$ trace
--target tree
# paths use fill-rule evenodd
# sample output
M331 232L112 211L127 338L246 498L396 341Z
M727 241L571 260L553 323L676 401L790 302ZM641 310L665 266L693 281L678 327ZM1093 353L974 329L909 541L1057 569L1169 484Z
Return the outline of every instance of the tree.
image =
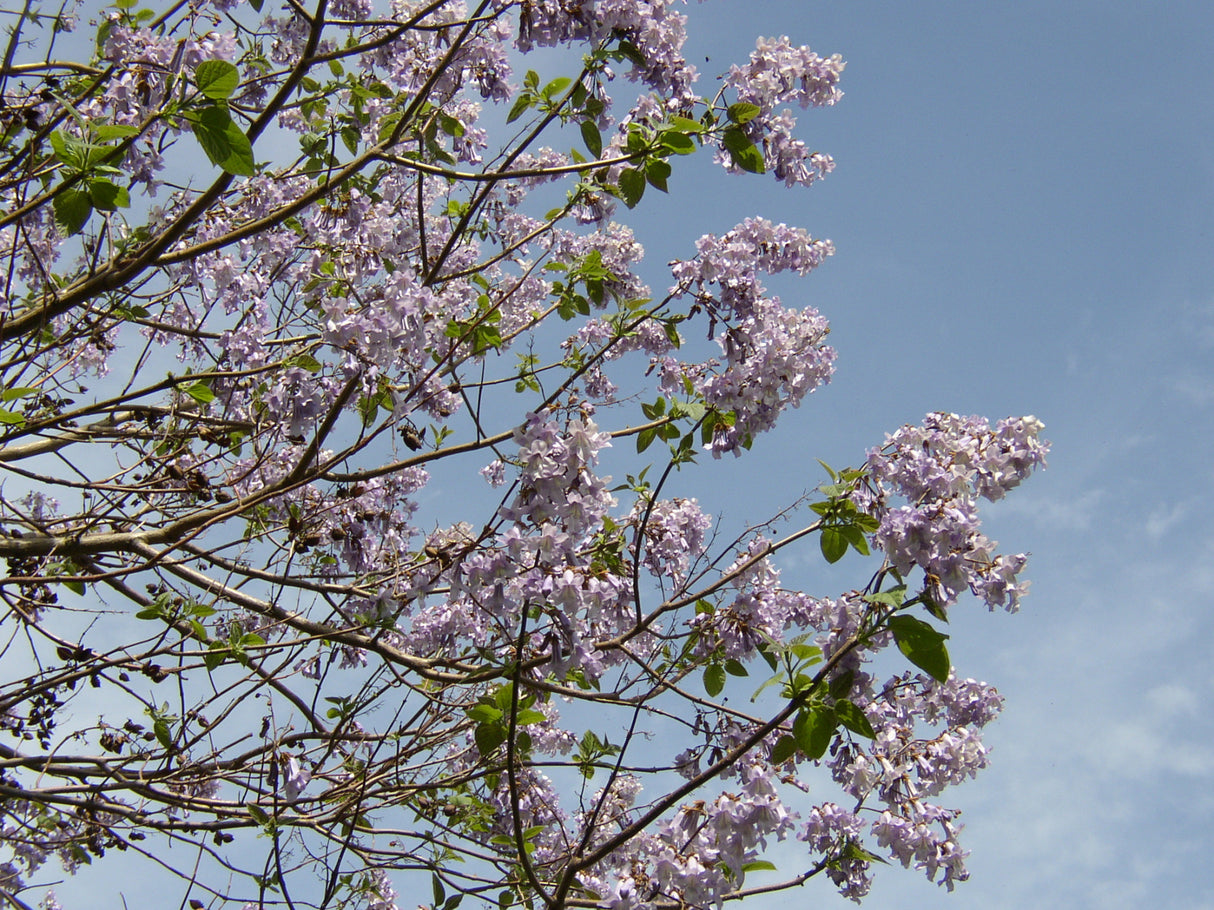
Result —
M843 60L767 38L705 98L682 54L685 20L666 0L516 0L287 3L279 10L221 0L39 14L30 1L6 12L0 233L5 285L0 330L3 679L0 703L0 892L12 907L57 906L45 883L111 862L156 871L193 907L393 907L404 888L422 887L428 907L698 907L796 885L823 873L858 901L875 862L895 859L950 887L966 875L952 810L936 805L939 792L985 766L980 730L1002 703L994 688L953 674L940 623L967 590L992 607L1017 607L1024 556L999 556L978 528L977 500L999 498L1044 461L1039 421L929 414L770 520L738 529L670 491L705 453L739 455L832 373L825 318L766 295L761 275L812 271L834 248L802 230L756 218L697 241L660 293L642 281L642 248L613 215L657 203L682 156L711 153L724 169L808 187L834 166L795 137L791 110L835 103ZM816 538L824 559L871 556L855 588L830 599L784 588L772 557ZM534 48L562 48L570 76L513 75ZM788 837L805 842L796 868L776 869L763 850ZM436 481L477 490L460 501L427 499ZM96 18L89 49L71 32L77 16ZM805 783L833 780L837 796L823 802ZM627 477L613 487L600 459Z

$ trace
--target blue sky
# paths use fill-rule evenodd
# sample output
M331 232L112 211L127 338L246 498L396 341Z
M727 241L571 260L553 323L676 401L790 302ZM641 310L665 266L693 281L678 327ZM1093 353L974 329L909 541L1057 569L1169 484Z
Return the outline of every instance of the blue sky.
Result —
M675 246L754 214L803 226L836 242L838 254L810 278L777 286L787 303L802 300L829 315L840 360L836 377L741 462L713 465L696 478L722 509L729 476L733 508L759 512L822 480L814 458L853 464L888 431L938 409L999 417L1032 412L1045 421L1054 449L1048 469L989 512L988 531L1010 551L1031 550L1032 593L1017 616L987 614L974 604L954 612L951 651L959 673L995 682L1009 699L1003 718L987 732L995 765L958 792L973 878L950 896L911 872L882 869L868 908L1130 908L1148 901L1172 908L1214 908L1214 887L1204 873L1214 806L1214 723L1210 722L1214 527L1207 517L1214 497L1214 280L1210 252L1214 208L1214 7L1207 3L1055 2L798 2L688 4L695 59L707 78L748 54L755 34L781 35L848 59L839 106L803 115L800 135L839 163L835 174L809 191L788 191L769 180L675 177L675 206L645 205L635 228L656 261L687 253ZM787 582L823 594L848 581L808 560L785 569ZM832 901L825 884L768 901L770 908Z

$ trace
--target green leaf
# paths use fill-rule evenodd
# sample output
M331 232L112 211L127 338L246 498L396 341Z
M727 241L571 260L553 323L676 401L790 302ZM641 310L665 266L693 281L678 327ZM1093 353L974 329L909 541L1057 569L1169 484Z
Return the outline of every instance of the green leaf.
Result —
M453 117L439 110L438 115L438 122L441 129L447 134L453 137L458 138L463 137L466 131L463 123L455 117Z
M714 697L718 695L724 689L726 678L726 672L724 667L719 664L711 664L705 668L703 676L703 682L705 690L709 696Z
M636 168L627 168L620 174L619 185L621 197L629 209L634 208L639 202L643 195L646 182L644 174Z
M87 191L78 187L72 187L58 193L53 200L53 208L55 220L62 230L70 236L80 232L91 216L93 208Z
M24 416L20 414L4 409L0 409L0 423L18 426L24 425L26 421Z
M200 381L181 388L180 391L202 404L208 404L215 400L215 394L207 385Z
M668 130L660 134L659 141L663 147L676 154L684 155L693 154L697 147L695 141L685 133L673 130Z
M821 531L820 544L821 552L829 564L837 562L846 554L848 547L848 539L838 527L825 527Z
M4 390L0 395L0 401L9 402L32 395L38 392L38 389L31 387L14 387Z
M733 122L739 124L744 124L752 120L761 113L761 107L752 103L738 102L729 106L727 110L727 116Z
M84 166L86 155L86 146L79 140L60 130L56 130L50 134L49 141L56 156L61 162L78 170Z
M653 404L642 403L641 407L644 414L649 419L654 420L664 415L666 410L667 401L664 397L659 397Z
M522 116L533 104L533 96L529 93L525 92L521 94L512 107L505 122L510 123Z
M825 753L833 737L837 721L834 711L825 705L814 705L801 710L793 724L793 734L799 747L812 760L820 759Z
M239 72L236 66L224 60L215 59L200 62L195 70L195 82L200 92L206 97L212 100L221 101L230 98L240 83Z
M496 724L480 724L475 729L474 736L477 747L483 757L493 753L506 739L506 731L500 726Z
M862 555L870 555L870 551L867 540L860 528L853 524L840 526L839 531L850 545L854 549Z
M762 154L741 128L737 127L731 127L725 131L722 137L722 142L729 153L734 164L741 169L753 173L764 173L765 166Z
M779 652L779 646L769 640L768 642L759 646L759 654L773 671L778 670L778 661L777 656Z
M222 664L228 655L228 648L223 644L219 642L212 642L209 646L207 651L203 656L203 661L209 672L213 671Z
M907 615L899 615L891 618L889 625L899 649L913 664L926 672L933 678L941 682L947 682L951 665L950 659L944 642L949 636L940 632L925 622Z
M745 131L738 127L730 127L722 134L722 143L727 150L734 153L741 152L753 145Z
M798 660L808 662L808 665L813 665L821 662L822 658L822 650L817 646L805 644L803 641L795 641L787 646L786 650Z
M763 860L755 860L743 864L742 869L743 872L765 871L778 871L776 866L771 862Z
M495 706L481 703L466 709L466 713L469 718L480 723L491 723L497 721L503 716L503 712Z
M669 119L669 124L679 131L698 134L704 132L705 126L698 121L676 115Z
M902 606L906 592L905 584L882 592L865 595L862 599L867 602L876 605L884 605L895 610Z
M171 749L172 745L172 737L170 729L167 722L162 719L156 719L153 724L153 731L156 738L160 745L166 749Z
M213 105L197 110L191 118L196 137L211 162L231 174L250 177L256 173L251 144L245 135L232 120L226 108Z
M652 443L656 437L658 428L650 427L643 430L638 433L636 446L638 453L643 453Z
M771 763L778 766L794 756L797 747L796 740L791 736L786 734L777 741L771 752L770 759Z
M671 174L672 170L669 164L665 161L660 159L649 162L645 170L645 176L648 183L662 192L668 192L667 181Z
M862 710L853 703L847 700L840 700L835 703L834 709L840 723L845 727L853 732L870 739L874 739L876 734L871 724Z
M130 207L130 197L127 189L117 185L105 178L95 178L87 182L87 190L90 201L96 210L104 212L111 212L121 208Z
M744 665L735 659L727 659L724 664L725 671L730 675L741 677L746 677L749 675Z
M644 56L637 46L631 42L623 39L618 46L619 53L639 68L644 68L648 65Z
M550 100L561 93L571 84L572 80L568 77L558 77L549 82L542 90L542 94L545 98Z
M857 860L863 862L878 862L889 866L889 861L876 855L863 848L861 844L853 840L849 840L846 844L842 855L847 858Z
M381 119L378 134L378 141L382 143L386 141L396 129L402 116L402 112L392 112Z
M321 364L313 356L306 352L304 352L294 356L287 362L289 366L299 367L311 373L317 373L321 368Z
M259 824L264 826L269 824L270 818L265 811L255 804L246 804L246 808L252 818Z
M219 165L232 151L226 137L227 126L232 122L227 109L212 105L186 115L192 125L194 133L205 153L213 164Z
M230 153L225 159L218 163L221 168L231 174L239 176L255 176L256 170L251 143L235 122L229 124L225 132L225 137L230 149Z
M844 699L849 693L854 681L855 674L854 670L848 669L830 680L828 690L831 697L835 699Z
M580 126L581 132L584 143L595 159L601 158L603 144L601 133L595 122L591 120L583 120Z
M101 142L108 142L118 139L128 138L139 134L139 130L136 126L121 124L99 124L92 126L93 135Z

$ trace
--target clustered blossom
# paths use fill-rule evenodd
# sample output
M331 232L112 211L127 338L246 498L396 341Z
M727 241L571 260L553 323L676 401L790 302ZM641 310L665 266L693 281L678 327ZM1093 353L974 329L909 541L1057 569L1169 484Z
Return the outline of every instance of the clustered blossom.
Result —
M777 299L756 303L747 317L727 330L719 339L726 356L725 368L704 381L701 386L705 401L721 412L734 414L733 425L718 426L711 443L711 450L715 458L728 451L737 457L755 435L773 429L781 413L788 407L798 407L804 397L829 381L834 369L835 350L823 343L829 330L827 321L813 308L799 310L782 307Z
M907 867L913 865L948 889L968 876L963 860L968 854L956 842L961 827L954 822L957 812L930 804L924 800L974 776L987 765L989 752L981 741L981 729L998 715L1003 698L989 685L953 675L944 683L909 673L890 679L878 692L866 683L854 698L861 704L878 735L864 746L854 741L836 751L830 763L834 779L859 802L874 796L886 805L870 828L878 843ZM935 736L925 736L918 726L924 722L945 725Z
M780 104L795 103L804 108L834 105L843 96L838 87L845 64L839 54L824 59L805 46L793 47L787 35L776 38L759 38L746 66L732 65L725 82L736 90L740 101L755 104L768 113Z
M954 824L955 812L917 801L911 801L909 817L897 816L886 810L872 827L879 845L887 849L905 866L923 870L929 879L935 880L936 874L941 873L939 883L951 891L957 882L968 880L969 875L964 862L969 853L957 846L956 835L960 827Z
M686 17L672 10L672 0L603 0L575 4L557 0L529 0L521 8L516 46L524 52L536 47L549 47L577 42L595 44L621 35L636 47L644 64L634 62L628 75L670 98L677 107L692 102L691 88L697 77L695 68L686 62L682 52L686 37ZM512 0L493 0L493 6L499 10L514 4Z
M721 318L749 316L765 291L758 277L761 273L774 274L789 271L805 276L835 252L831 241L813 238L806 230L759 218L748 218L723 235L705 234L696 241L697 255L694 259L672 263L671 269L676 282L674 292L694 294L698 299L712 301ZM720 292L713 294L710 287L715 284Z
M718 424L710 447L715 458L728 451L739 456L757 434L771 430L784 409L798 406L805 396L829 381L834 369L835 350L824 343L830 324L814 308L796 309L783 306L778 298L767 298L758 275L793 271L804 276L835 251L830 241L816 240L803 230L752 217L720 237L708 233L698 240L696 258L671 264L676 283L673 293L693 295L709 312L711 334L716 333L718 319L727 324L718 339L726 361L683 366L666 357L660 362L663 388L676 388L686 377L701 391L706 402L721 412L734 414L733 424Z
M652 835L640 833L599 868L582 877L583 884L604 895L603 905L610 910L635 910L649 905L656 896L677 894L691 906L706 906L719 902L745 880L745 865L755 860L771 840L780 841L793 832L796 817L782 801L772 769L754 761L739 768L740 792L723 794L710 803L700 802L683 806ZM632 807L640 790L639 781L625 777L597 819L596 831L608 834L632 821Z
M719 649L728 658L744 660L754 656L758 647L767 639L780 640L786 627L793 599L779 585L780 573L764 555L769 543L764 537L755 537L726 570L726 575L733 576L730 585L734 592L733 599L710 613L700 613L690 623L700 634L699 647L707 654Z
M640 520L648 510L648 518L644 528L644 563L654 575L667 578L676 583L685 578L693 562L702 554L705 544L705 535L712 525L711 519L701 511L696 500L680 499L657 501L648 508L648 501L638 502L633 516Z
M1004 556L993 553L994 544L981 533L977 510L978 497L996 501L1020 483L1036 467L1044 466L1049 444L1039 438L1044 425L1034 417L1008 418L992 427L981 418L934 412L928 415L921 427L906 426L888 437L884 446L869 453L867 467L872 484L854 494L858 505L882 521L874 536L897 570L905 575L918 566L927 574L927 593L944 606L954 601L967 587L994 609L998 605L1015 612L1028 584L1017 579L1028 558L1023 554ZM908 506L891 506L888 500L893 493L906 498Z
M762 149L765 162L776 178L789 186L799 185L808 186L834 169L834 162L828 155L812 151L792 133L797 123L789 110L780 107L793 102L803 108L834 105L843 96L838 86L845 65L840 54L824 59L806 47L793 47L787 37L760 38L747 66L732 66L724 82L735 91L740 102L757 105L759 113L744 125L748 137ZM735 170L730 156L723 146L717 156L718 161Z
M461 1L431 4L408 0L393 0L394 15L407 20L425 11L424 28L405 30L379 48L373 58L391 84L406 91L415 92L428 84L437 71L439 77L428 89L440 98L451 99L466 84L474 85L481 98L498 102L508 101L511 94L510 78L512 74L507 45L512 30L507 19L492 20L455 48L443 37L444 28L457 28L468 16L467 4ZM366 17L351 17L359 21L366 21ZM445 61L447 65L440 70L439 65Z
M854 813L829 802L812 809L798 838L806 842L814 852L834 857L836 861L827 867L827 874L839 888L842 894L859 903L871 888L870 863L849 851L849 847L860 842L863 824L860 818Z

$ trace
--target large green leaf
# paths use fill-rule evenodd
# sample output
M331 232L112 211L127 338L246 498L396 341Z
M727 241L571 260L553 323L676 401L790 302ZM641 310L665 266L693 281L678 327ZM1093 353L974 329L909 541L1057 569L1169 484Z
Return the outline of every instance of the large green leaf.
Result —
M891 618L889 625L899 649L911 662L937 680L943 682L947 681L951 666L950 659L944 642L949 636L940 632L925 622L907 615L901 615Z
M772 749L770 760L772 764L777 766L782 764L794 755L797 747L796 741L793 737L786 734L780 738Z
M475 727L474 736L476 744L482 756L487 756L493 753L506 739L506 732L499 724L483 723Z
M870 739L874 739L876 735L874 729L864 713L858 706L848 700L838 700L834 707L836 715L842 725L853 732Z
M644 174L640 170L633 168L627 168L620 174L619 185L621 197L628 208L634 208L639 202L643 195L646 182Z
M826 705L816 704L803 709L798 714L793 726L793 734L800 749L811 759L816 760L824 755L833 737L837 722L835 712Z
M821 529L820 547L823 555L830 564L838 561L846 554L848 547L848 540L839 527L828 526Z
M737 102L729 106L727 110L727 115L730 120L736 123L743 124L752 120L761 113L761 108L753 103L741 102Z
M200 109L191 117L195 135L204 151L213 164L234 175L251 176L255 174L255 166L250 142L231 117L225 106L211 105Z
M734 164L743 170L754 173L765 173L765 164L762 153L741 128L737 127L731 127L725 131L722 138L723 144L730 154Z
M87 222L93 211L93 207L87 191L78 187L72 187L58 193L53 200L53 208L55 221L66 234L71 235L79 233Z
M600 158L602 153L603 147L602 135L594 120L583 120L580 126L581 134L585 143L587 148L596 159Z
M105 178L95 178L87 181L87 190L89 198L92 204L98 211L109 212L115 211L119 208L130 207L130 197L127 189L117 185Z
M239 71L234 65L226 61L216 59L201 62L195 69L195 82L202 94L209 99L220 101L229 99L239 85Z

